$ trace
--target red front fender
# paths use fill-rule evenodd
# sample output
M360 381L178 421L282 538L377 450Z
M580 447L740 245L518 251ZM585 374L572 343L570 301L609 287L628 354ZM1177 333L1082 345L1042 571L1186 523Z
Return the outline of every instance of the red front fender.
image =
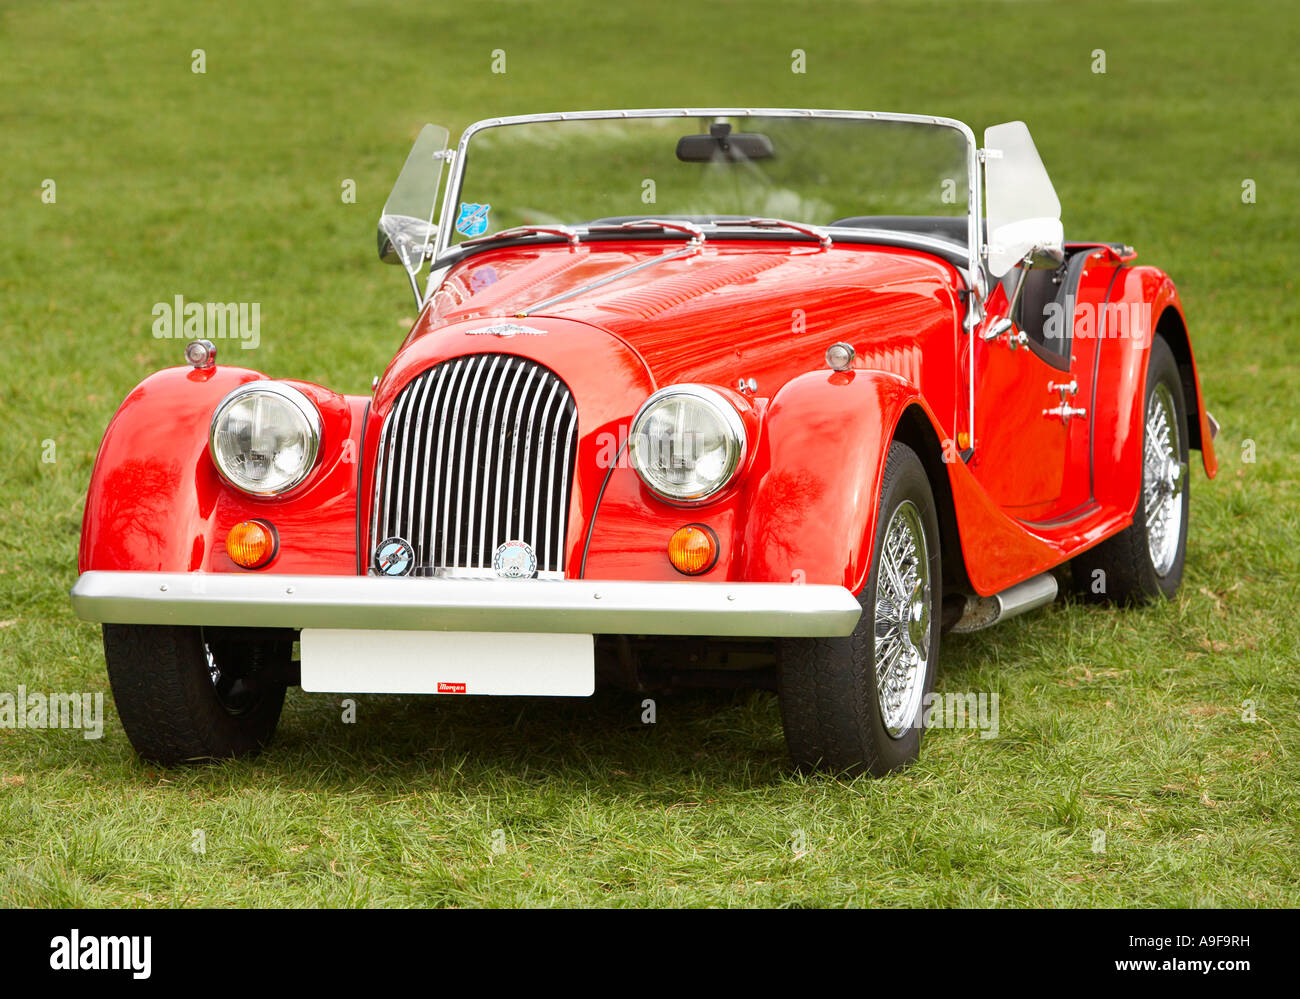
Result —
M783 387L768 408L763 437L742 505L747 512L741 530L737 578L755 581L824 583L842 585L857 594L865 584L870 569L880 481L895 428L904 409L919 398L917 390L898 375L880 371L858 370L846 372L815 371L798 377Z
M272 523L280 536L280 551L262 572L342 574L356 573L356 485L364 398L344 397L309 383L289 382L315 401L323 421L322 448L316 467L304 483L284 498L258 499L238 492L221 480L207 453L211 418L222 397L239 385L267 377L244 368L220 366L206 370L179 367L156 372L133 389L110 422L97 456L87 494L79 556L79 570L193 571L241 571L226 554L224 540L229 528L241 520L260 517Z

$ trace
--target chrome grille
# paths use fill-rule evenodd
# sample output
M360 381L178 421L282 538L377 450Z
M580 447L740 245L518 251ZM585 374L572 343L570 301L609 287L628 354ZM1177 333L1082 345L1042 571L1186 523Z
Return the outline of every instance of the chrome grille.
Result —
M398 395L382 429L377 459L370 553L386 538L403 537L415 550L414 576L464 571L491 576L494 549L507 540L522 540L533 546L540 575L562 575L577 423L576 407L568 388L552 371L530 360L507 354L472 354L446 361L417 376Z

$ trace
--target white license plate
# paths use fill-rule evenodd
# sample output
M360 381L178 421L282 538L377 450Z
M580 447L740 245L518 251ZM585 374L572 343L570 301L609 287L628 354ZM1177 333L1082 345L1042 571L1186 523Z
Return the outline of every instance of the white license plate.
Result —
M592 635L513 633L304 629L300 634L301 688L309 692L521 695L530 696L590 696L594 689L594 640Z

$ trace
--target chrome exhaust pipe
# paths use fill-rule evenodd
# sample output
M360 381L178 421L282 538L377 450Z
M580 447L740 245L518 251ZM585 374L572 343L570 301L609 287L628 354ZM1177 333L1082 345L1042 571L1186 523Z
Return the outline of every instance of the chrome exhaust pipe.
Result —
M968 596L962 615L950 631L958 633L968 633L984 629L1004 620L1053 602L1058 594L1058 586L1055 576L1045 572L988 597Z

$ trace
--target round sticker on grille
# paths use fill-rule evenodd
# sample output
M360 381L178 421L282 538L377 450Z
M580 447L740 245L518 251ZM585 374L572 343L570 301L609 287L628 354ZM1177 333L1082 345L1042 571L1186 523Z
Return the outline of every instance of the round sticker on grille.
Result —
M410 572L414 563L414 552L411 545L405 540L399 537L394 537L382 541L375 550L375 567L379 574L389 576L404 576Z
M503 543L494 550L493 567L499 576L514 579L533 578L537 573L537 560L532 546L521 540L512 540Z

